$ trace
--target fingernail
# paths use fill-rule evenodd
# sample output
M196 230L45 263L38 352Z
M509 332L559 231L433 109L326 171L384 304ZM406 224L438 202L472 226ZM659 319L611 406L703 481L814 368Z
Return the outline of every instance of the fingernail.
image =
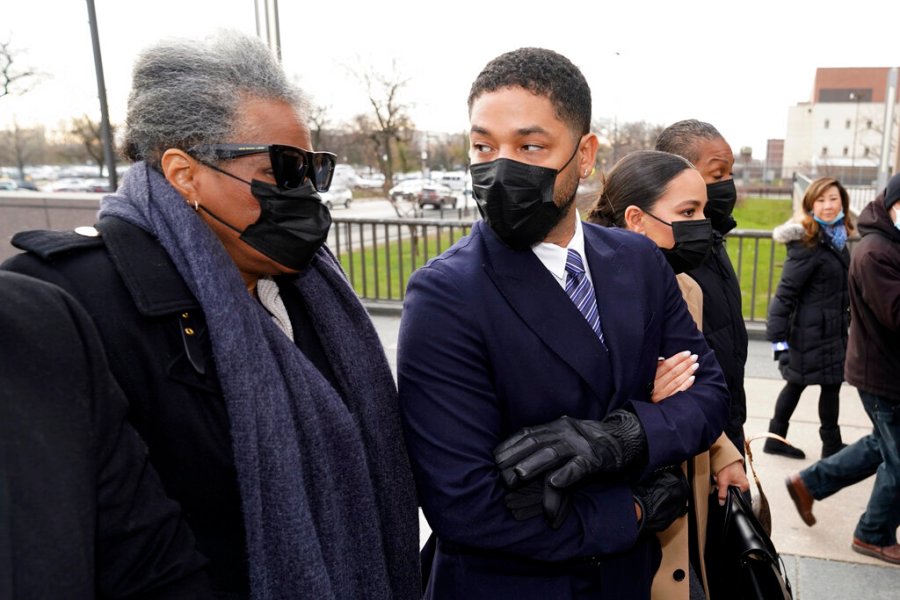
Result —
M720 507L721 506L725 506L725 500L720 498L718 501Z
M686 356L690 355L690 351L688 350L687 350L680 353L682 356Z
M691 365L691 370L694 371L698 369L699 367L699 363L695 363Z
M693 375L688 378L688 382L693 382L695 379L695 375L694 377Z
M691 360L696 362L698 359L698 355L696 354L692 354L691 356Z
M664 357L660 356L659 358L658 356L658 361L664 361L665 359Z

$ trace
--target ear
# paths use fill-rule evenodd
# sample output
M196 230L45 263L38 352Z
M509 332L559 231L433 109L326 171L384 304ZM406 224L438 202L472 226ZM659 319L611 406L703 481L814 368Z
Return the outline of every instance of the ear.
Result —
M171 148L165 151L161 159L161 169L168 182L185 198L186 202L192 206L200 204L201 198L199 193L198 178L200 165L195 159L180 149Z
M634 205L629 205L626 209L624 215L624 222L627 229L641 234L645 234L644 220L643 219L644 214L641 209Z
M578 160L579 174L581 178L586 178L592 174L595 166L596 155L599 145L599 141L595 133L589 133L582 137Z

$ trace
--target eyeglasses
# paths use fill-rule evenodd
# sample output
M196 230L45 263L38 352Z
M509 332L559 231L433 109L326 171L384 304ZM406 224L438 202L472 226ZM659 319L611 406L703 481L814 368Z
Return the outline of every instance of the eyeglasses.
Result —
M314 152L291 146L283 145L213 144L196 146L189 149L187 153L213 153L218 159L227 160L257 154L268 153L277 186L283 189L293 189L301 186L307 177L317 191L323 192L329 189L335 169L336 155L329 152Z

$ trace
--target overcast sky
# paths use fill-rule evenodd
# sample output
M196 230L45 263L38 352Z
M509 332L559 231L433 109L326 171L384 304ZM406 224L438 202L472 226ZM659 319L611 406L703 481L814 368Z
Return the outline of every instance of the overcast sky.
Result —
M434 3L420 0L279 0L284 68L321 105L328 107L334 125L368 110L365 93L348 71L362 64L387 72L393 59L409 81L406 92L416 126L426 130L461 132L467 128L466 97L472 80L488 60L501 53L522 46L543 46L564 54L583 70L593 92L594 116L665 125L684 118L698 118L715 124L735 149L750 145L756 158L764 159L766 139L785 137L788 107L810 99L816 67L882 67L899 65L900 4L889 0L817 1L779 0L688 2L622 0L618 2L455 0ZM53 129L66 119L86 113L100 118L86 2L77 0L4 0L0 15L0 39L11 39L22 63L46 73L41 83L25 96L0 99L0 127L8 126L14 116L23 125L42 123ZM223 26L255 34L254 0L95 0L112 122L123 121L135 53L158 39L171 36L203 36Z

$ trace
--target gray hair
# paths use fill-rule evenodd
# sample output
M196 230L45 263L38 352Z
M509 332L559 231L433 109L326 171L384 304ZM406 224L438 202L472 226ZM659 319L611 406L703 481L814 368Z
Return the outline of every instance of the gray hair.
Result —
M145 161L151 166L159 168L162 155L169 148L187 150L195 145L225 143L241 123L240 105L247 97L285 101L295 107L301 120L305 120L308 105L303 93L289 82L278 60L260 39L226 29L204 40L171 39L160 42L142 51L135 64L125 126L123 152L126 159L133 161ZM214 161L214 156L197 156L202 160Z
M697 150L697 142L701 140L713 140L724 139L717 129L711 124L694 119L678 121L664 129L659 135L656 141L655 150L672 153L685 158L695 164L699 157Z

